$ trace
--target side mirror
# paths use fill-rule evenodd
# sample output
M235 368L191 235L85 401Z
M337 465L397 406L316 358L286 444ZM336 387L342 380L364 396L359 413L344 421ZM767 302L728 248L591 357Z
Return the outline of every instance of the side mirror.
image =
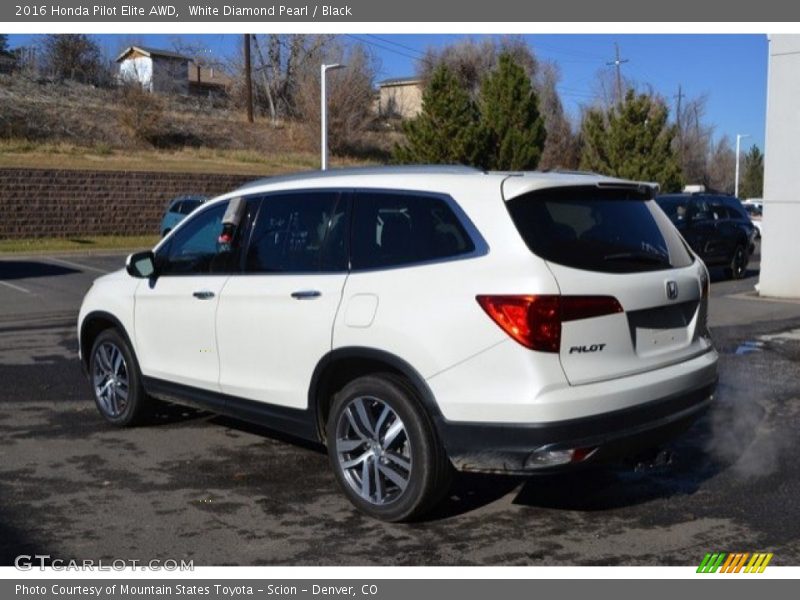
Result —
M155 266L155 257L153 251L149 250L129 255L126 260L126 270L131 277L140 278L146 278L153 277L156 271Z

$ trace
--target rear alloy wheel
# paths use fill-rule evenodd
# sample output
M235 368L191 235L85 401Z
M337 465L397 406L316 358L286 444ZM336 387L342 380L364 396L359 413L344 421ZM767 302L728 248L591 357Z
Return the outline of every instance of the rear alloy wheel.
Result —
M726 269L726 273L730 279L742 279L746 274L748 260L746 251L744 246L738 245L735 250L731 260L730 267Z
M431 423L422 409L412 388L400 378L389 374L361 377L347 385L336 397L328 420L327 433L329 456L340 486L350 501L368 515L388 521L404 521L419 517L436 503L449 486L451 468Z
M120 427L133 425L142 421L148 412L150 401L142 387L137 363L127 343L115 329L106 329L99 334L92 347L89 365L90 379L97 408L106 421Z

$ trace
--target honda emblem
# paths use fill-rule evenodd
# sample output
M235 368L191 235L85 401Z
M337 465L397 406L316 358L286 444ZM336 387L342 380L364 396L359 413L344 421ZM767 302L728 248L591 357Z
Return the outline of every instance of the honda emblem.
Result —
M671 280L666 282L666 294L668 299L673 300L677 299L679 294L677 282Z

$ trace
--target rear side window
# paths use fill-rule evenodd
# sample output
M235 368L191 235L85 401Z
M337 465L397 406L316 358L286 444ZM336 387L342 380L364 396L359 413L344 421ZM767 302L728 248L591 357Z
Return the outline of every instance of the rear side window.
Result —
M649 194L634 188L600 188L591 186L543 189L511 200L507 204L512 220L531 251L545 260L571 267L595 271L618 273L645 271L687 266L692 263L692 258L674 227Z
M449 205L442 197L429 194L403 192L361 191L356 194L352 241L352 266L353 270L392 267L451 258L471 253L475 250L474 243Z
M340 201L341 193L334 191L308 191L268 195L263 198L254 226L246 257L246 271L258 273L297 273L343 271L347 269L346 228L347 224L345 203Z

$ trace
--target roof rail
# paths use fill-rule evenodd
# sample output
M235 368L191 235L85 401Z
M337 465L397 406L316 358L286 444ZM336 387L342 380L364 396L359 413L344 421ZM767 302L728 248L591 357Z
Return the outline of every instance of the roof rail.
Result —
M307 179L330 178L355 175L408 174L478 174L484 172L473 167L458 165L399 165L395 166L377 166L338 168L324 170L312 170L262 178L246 183L237 189L242 190L269 184L296 181L301 181Z

